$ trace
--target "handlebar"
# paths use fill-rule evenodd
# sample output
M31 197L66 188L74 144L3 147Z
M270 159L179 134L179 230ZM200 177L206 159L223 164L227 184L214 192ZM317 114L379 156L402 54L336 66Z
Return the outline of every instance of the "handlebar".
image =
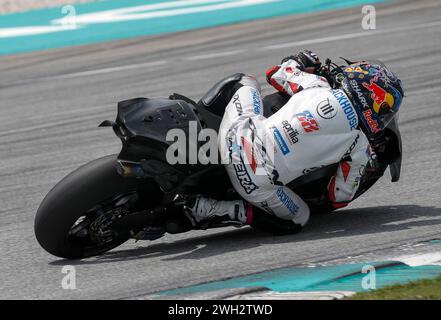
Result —
M344 65L339 65L331 61L331 59L327 58L324 63L317 72L318 75L323 77L327 79L327 80L333 88L337 88L339 86L339 82L337 78L337 75L343 73L343 68L347 67ZM343 58L342 58L348 65L353 63L348 60Z

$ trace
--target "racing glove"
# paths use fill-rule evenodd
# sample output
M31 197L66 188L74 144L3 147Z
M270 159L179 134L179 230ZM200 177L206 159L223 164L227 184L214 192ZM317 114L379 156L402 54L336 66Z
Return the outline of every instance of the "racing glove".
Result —
M289 60L294 60L299 64L299 68L303 71L310 73L314 73L318 71L318 70L321 66L321 63L319 58L317 54L309 50L304 50L294 55L288 56L283 59L282 58L281 64Z

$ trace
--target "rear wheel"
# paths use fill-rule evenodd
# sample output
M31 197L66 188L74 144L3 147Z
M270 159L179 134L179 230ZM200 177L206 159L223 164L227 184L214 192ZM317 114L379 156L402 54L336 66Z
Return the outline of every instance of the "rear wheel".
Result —
M130 230L119 229L117 232L110 227L115 221L134 212L138 212L156 206L161 202L162 194L154 181L147 179L129 179L121 177L116 170L116 155L111 155L93 161L81 167L68 175L55 186L46 196L38 209L35 219L34 229L37 240L44 249L55 256L72 259L98 255L119 246L130 238Z

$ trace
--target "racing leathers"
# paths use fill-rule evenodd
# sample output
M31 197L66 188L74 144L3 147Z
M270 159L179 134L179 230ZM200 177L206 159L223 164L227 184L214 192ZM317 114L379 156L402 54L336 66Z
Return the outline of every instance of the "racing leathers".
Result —
M342 90L333 90L325 79L314 74L303 72L299 63L291 59L267 71L267 81L279 91L292 96L289 100L279 111L267 118L263 117L263 108L259 85L253 77L243 77L240 82L242 86L236 91L227 107L220 127L219 146L222 160L234 187L244 200L244 208L237 208L237 202L218 202L223 212L230 212L229 216L248 224L252 222L252 211L245 206L249 204L283 220L291 220L295 225L304 226L309 219L310 211L307 204L286 185L295 179L310 172L331 164L339 163L337 171L329 183L327 198L335 208L343 207L353 198L372 152L367 138L358 128L358 117L349 99ZM212 212L205 210L201 218L207 218L215 214L215 207L211 201Z

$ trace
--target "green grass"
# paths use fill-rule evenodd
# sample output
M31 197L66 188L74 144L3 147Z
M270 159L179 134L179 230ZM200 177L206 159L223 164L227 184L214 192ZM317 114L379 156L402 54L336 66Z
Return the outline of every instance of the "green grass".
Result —
M412 282L402 285L398 285L388 286L380 289L367 292L361 292L354 295L347 299L356 300L424 300L441 300L441 277L434 280L424 280Z

